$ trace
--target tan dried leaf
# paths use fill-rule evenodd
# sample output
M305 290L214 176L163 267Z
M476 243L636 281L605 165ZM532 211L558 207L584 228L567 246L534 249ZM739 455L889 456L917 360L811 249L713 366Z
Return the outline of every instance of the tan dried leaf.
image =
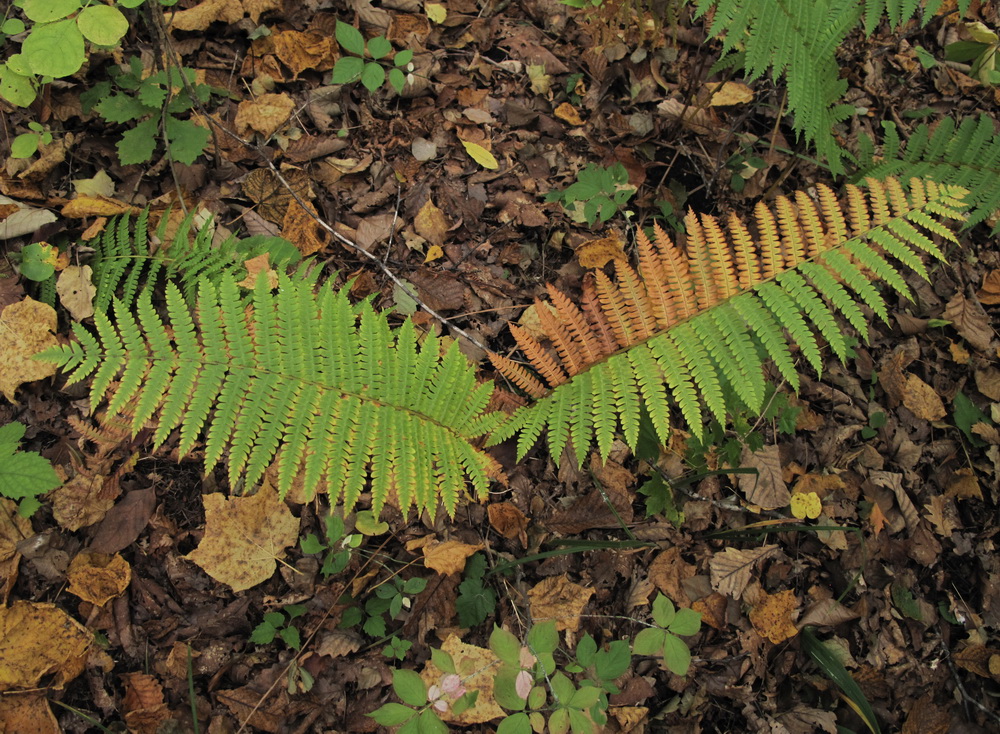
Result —
M930 421L936 421L946 416L947 412L941 398L932 387L918 377L912 374L907 376L902 399L903 405L911 411L918 419Z
M506 716L506 712L497 704L493 694L493 684L499 660L494 653L490 650L461 642L456 635L450 634L440 648L451 656L466 692L478 691L475 704L457 716L453 714L450 707L446 711L437 713L443 722L461 725L481 724ZM429 658L420 674L427 686L440 685L445 673L436 667Z
M726 596L717 592L713 592L707 596L694 602L690 608L702 614L702 622L715 629L720 630L726 626L726 612L728 604L728 600Z
M47 699L47 692L43 691L35 693L29 693L13 696L0 696L0 722L3 722L5 730L11 732L30 732L34 734L62 734L63 730L54 716Z
M571 104L567 102L563 102L554 110L553 114L558 118L574 126L582 126L584 122L580 115L578 110Z
M57 279L56 290L61 303L77 322L94 315L93 300L97 290L92 281L92 268L88 265L82 266L69 266L62 271Z
M741 461L742 466L757 469L757 474L738 474L738 485L745 495L748 502L764 509L775 509L789 505L791 497L782 473L778 445L770 445L752 453L748 448L744 448Z
M162 687L154 676L142 673L128 673L121 676L125 689L122 707L129 731L135 734L156 734L160 729L160 725L171 716L164 699Z
M235 591L242 591L265 581L274 573L277 559L284 556L285 549L295 545L298 539L299 519L294 517L274 489L265 484L254 496L226 498L221 492L202 496L206 517L206 528L204 536L198 547L186 556L219 582L227 584Z
M962 294L958 292L948 303L941 318L951 321L960 335L964 338L975 348L981 351L986 351L989 347L994 335L989 318L979 301L968 299Z
M730 595L739 601L751 578L752 567L763 558L773 553L779 548L773 544L751 549L743 550L732 548L727 548L722 552L714 554L709 564L712 588L722 594Z
M416 232L431 244L440 246L444 244L449 227L449 223L442 210L437 207L429 198L415 216L414 225Z
M679 547L671 547L659 554L650 565L648 570L649 578L655 586L669 598L681 606L690 606L690 600L683 586L684 580L693 577L698 569L682 559Z
M989 305L1000 304L1000 269L995 269L988 273L984 278L982 287L977 293L977 297L982 304Z
M612 234L610 236L585 242L576 248L576 252L581 266L585 268L602 268L612 259L628 263L628 258L624 251L624 245L620 238Z
M525 533L529 520L517 506L509 502L500 503L492 503L487 506L487 511L490 524L500 535L508 539L513 539Z
M127 561L119 555L109 556L105 554L84 551L75 556L67 570L68 591L80 598L97 606L104 606L107 602L123 593L131 581L131 568Z
M31 521L18 515L17 506L12 500L0 497L0 606L5 605L9 594L17 578L18 565L22 555L17 550L17 544L32 534Z
M303 32L292 30L286 30L272 35L275 53L279 60L293 72L293 80L304 71L309 70L325 71L334 67L334 49L333 38L312 32Z
M270 289L275 289L278 285L278 276L276 271L270 267L269 253L263 253L263 254L245 261L244 265L247 269L248 274L246 278L237 284L248 289L255 288L259 277L261 273L265 273Z
M580 622L580 615L595 592L594 588L587 588L569 581L568 576L565 574L544 579L528 591L532 619L537 623L549 619L555 619L557 630L578 630Z
M58 344L54 333L57 328L57 318L55 310L48 305L26 297L23 301L7 306L0 315L0 354L4 355L0 363L0 389L10 402L16 403L15 392L22 383L38 380L54 375L56 371L56 364L38 361L31 358L37 353Z
M305 207L293 200L289 204L282 223L282 236L294 244L303 256L309 256L322 249L326 244L328 236L325 230L320 227L316 220L318 215L314 206L310 201L304 201Z
M205 31L211 23L217 21L229 24L235 23L243 17L244 10L240 2L232 0L206 0L191 8L168 14L169 30L192 31Z
M753 100L753 91L745 84L738 82L709 82L705 85L710 95L708 105L713 107L722 106L730 106L749 103Z
M95 216L109 217L127 213L138 214L141 210L122 201L106 196L96 195L92 196L78 196L62 207L61 214L66 218L87 218Z
M269 138L273 135L287 123L295 106L295 102L285 93L277 94L269 93L261 95L255 99L245 100L239 103L235 120L235 126L238 134L246 136L252 131L259 133L265 138Z
M471 545L453 540L428 544L422 548L424 556L424 566L445 576L460 573L464 570L467 558L485 547L482 543Z
M342 630L338 629L324 634L317 647L317 654L334 658L346 656L359 650L364 643L364 639L357 631L346 629Z

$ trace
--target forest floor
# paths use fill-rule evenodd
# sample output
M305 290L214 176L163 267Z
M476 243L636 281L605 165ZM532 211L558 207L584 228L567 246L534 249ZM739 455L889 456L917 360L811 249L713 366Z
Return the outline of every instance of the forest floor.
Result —
M803 366L799 395L780 385L768 415L698 451L679 430L657 460L671 490L621 444L607 463L555 464L542 441L518 464L512 444L490 449L508 475L484 503L466 502L452 519L406 516L387 506L382 527L351 513L343 532L355 545L336 574L323 574L324 553L305 553L298 541L263 558L264 578L236 592L219 566L249 564L238 552L212 560L194 551L220 526L207 531L205 497L229 496L223 469L203 477L199 451L178 460L176 438L152 453L149 430L134 437L118 423L100 429L81 388L56 377L20 385L16 403L0 400L0 424L18 421L28 427L20 448L41 453L66 478L30 520L17 519L7 500L0 515L0 597L25 613L0 629L33 655L56 654L78 628L97 635L73 664L60 657L31 691L0 689L3 731L363 732L381 730L369 714L394 698L393 668L425 671L433 648L483 650L496 623L523 639L533 619L556 616L565 650L589 632L601 645L636 637L659 594L702 613L701 631L685 639L693 657L687 676L674 675L652 656L634 656L610 698L608 732L862 732L866 724L806 650L805 634L835 650L888 733L1000 731L1000 514L999 245L983 223L967 231L909 301L890 301L890 314L844 364L827 351L820 378ZM12 253L30 241L75 242L118 202L176 219L183 205L224 231L282 235L381 309L412 313L419 326L450 333L404 294L387 272L410 285L423 303L494 350L512 352L511 321L532 328L530 306L550 282L575 295L588 268L630 253L633 229L658 221L675 237L687 208L721 217L819 183L843 186L789 127L781 87L768 77L748 83L733 72L708 73L720 50L686 9L676 27L640 26L628 17L594 20L553 0L494 2L388 0L182 2L165 36L138 21L123 49L150 69L164 51L230 96L216 95L207 109L232 135L217 133L202 158L186 166L157 151L148 165L121 165L115 145L124 128L83 112L81 95L121 59L95 54L78 76L50 86L30 110L4 107L4 146L37 118L58 134L39 158L7 162L0 194L61 215L35 237L8 241ZM837 56L855 113L837 133L848 150L892 119L906 136L919 122L984 113L1000 120L1000 92L942 64L925 69L917 49L939 58L960 22L943 13L924 26L852 34ZM338 19L414 52L414 78L403 94L330 83ZM587 165L622 165L636 194L604 225L575 221L545 194L566 188ZM729 458L745 466L781 468L767 479L795 495L819 497L822 512L761 511L745 501L745 488L760 477L723 471ZM286 505L295 535L324 538L322 501ZM0 279L0 308L35 293L23 278ZM323 230L277 180L265 160L278 166L303 203L336 231ZM258 642L265 613L284 612L271 643ZM482 350L462 341L484 378L496 377ZM996 29L997 10L973 4L980 20ZM495 732L496 719L464 724L467 731ZM727 563L744 569L735 582L719 583ZM67 209L84 181L89 204ZM60 307L58 332L68 336L71 315ZM75 265L87 252L69 247Z

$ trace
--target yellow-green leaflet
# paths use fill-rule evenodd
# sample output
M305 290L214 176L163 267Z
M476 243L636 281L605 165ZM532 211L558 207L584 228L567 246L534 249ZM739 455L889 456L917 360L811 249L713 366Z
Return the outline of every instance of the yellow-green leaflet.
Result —
M492 153L479 144L462 140L461 141L466 151L481 167L491 170L496 170L499 166L498 162Z

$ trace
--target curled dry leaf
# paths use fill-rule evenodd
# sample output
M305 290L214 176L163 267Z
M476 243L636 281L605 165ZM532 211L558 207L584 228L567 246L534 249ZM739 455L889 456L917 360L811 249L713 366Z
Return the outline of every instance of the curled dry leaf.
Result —
M968 299L962 294L958 292L948 303L941 318L951 321L958 332L964 338L975 348L981 351L986 351L989 347L994 335L989 318L981 304L973 299Z
M468 558L476 552L484 548L483 544L470 545L454 540L428 544L422 548L424 556L424 566L443 575L447 575L461 573L464 569Z

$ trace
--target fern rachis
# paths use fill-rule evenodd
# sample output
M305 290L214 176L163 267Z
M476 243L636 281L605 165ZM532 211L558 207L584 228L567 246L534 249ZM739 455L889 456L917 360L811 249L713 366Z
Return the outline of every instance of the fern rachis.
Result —
M491 434L491 444L518 434L518 456L523 456L546 430L556 462L571 436L576 459L581 461L593 439L605 458L618 427L629 445L635 448L641 405L645 407L659 436L665 443L671 430L667 392L691 431L702 436L705 409L720 422L737 410L761 411L764 399L763 359L769 358L794 389L799 382L790 346L794 343L817 374L822 370L821 338L842 361L849 347L837 319L838 314L865 336L868 328L862 304L884 320L889 315L883 299L871 280L878 277L905 297L909 292L902 275L883 252L927 278L920 254L944 258L931 236L955 237L937 218L962 219L965 189L913 179L909 196L895 180L880 182L870 178L868 192L848 186L846 212L829 189L818 185L818 204L804 195L777 200L777 217L765 206L755 210L756 242L745 224L730 216L727 237L713 217L689 214L685 221L688 233L687 252L681 250L657 227L654 242L637 232L639 271L619 265L617 283L604 276L585 281L582 316L560 305L542 324L551 342L560 344L557 355L522 330L511 329L528 360L541 373L537 377L507 358L491 355L496 370L531 392L537 401L519 409ZM595 354L590 335L581 335L580 323L608 324L621 348ZM652 321L658 326L653 334L644 326ZM584 406L575 412L565 406ZM561 294L556 303L569 301Z

